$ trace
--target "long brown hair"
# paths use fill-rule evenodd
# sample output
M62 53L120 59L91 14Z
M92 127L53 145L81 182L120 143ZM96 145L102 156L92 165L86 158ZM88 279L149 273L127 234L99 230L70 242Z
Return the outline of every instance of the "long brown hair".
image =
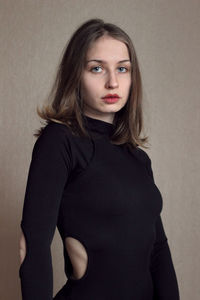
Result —
M81 25L74 33L68 42L60 63L59 64L55 80L47 99L47 105L43 104L42 109L36 108L37 113L45 122L44 126L37 130L34 136L38 137L46 125L52 121L65 124L75 132L88 136L83 124L83 115L80 90L80 86L82 71L84 67L87 52L89 48L96 40L104 35L110 36L126 44L129 54L132 67L131 70L131 76L132 80L128 100L122 109L115 113L113 124L116 126L114 132L110 139L113 144L120 144L127 143L130 148L140 146L147 148L144 144L148 142L148 137L140 137L143 127L142 100L142 85L140 72L135 49L130 38L122 29L115 25L110 23L106 23L101 19L96 18L89 20Z

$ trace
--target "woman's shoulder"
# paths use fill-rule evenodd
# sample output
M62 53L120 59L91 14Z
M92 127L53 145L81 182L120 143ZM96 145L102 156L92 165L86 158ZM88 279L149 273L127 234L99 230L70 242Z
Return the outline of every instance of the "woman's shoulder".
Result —
M72 131L69 126L66 126L68 125L59 121L50 121L44 128L45 131L50 132L56 132L60 133L59 132L67 134L71 135Z
M34 152L37 152L37 150L45 149L45 152L48 153L48 151L53 152L67 153L73 159L74 163L79 161L79 164L85 164L85 162L89 162L92 156L94 151L94 147L92 139L85 137L76 136L70 127L63 123L54 121L50 121L43 129L40 135L36 141L34 148Z
M59 149L66 149L70 150L71 138L71 132L70 130L65 124L52 121L51 121L43 127L41 131L34 144L33 152L35 153L39 151L44 151L48 154L48 151L59 151Z
M137 147L135 150L135 154L138 158L139 159L144 163L145 163L145 164L150 162L151 160L149 156L146 151L141 148Z
M71 130L66 124L54 121L51 121L44 126L43 126L39 136L38 135L37 141L48 141L48 140L53 142L53 141L57 142L67 140L71 141L70 140L72 139L73 135Z

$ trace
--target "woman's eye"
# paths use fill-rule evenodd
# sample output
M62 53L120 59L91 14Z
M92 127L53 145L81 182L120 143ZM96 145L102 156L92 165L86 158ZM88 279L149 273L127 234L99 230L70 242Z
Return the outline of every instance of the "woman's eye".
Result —
M121 73L123 73L127 71L127 68L123 67L119 67L119 69L124 69L125 71Z
M97 69L102 67L98 66L95 66L97 67L93 67L91 70L92 72L95 68L97 71ZM96 72L94 73L98 73L100 72Z

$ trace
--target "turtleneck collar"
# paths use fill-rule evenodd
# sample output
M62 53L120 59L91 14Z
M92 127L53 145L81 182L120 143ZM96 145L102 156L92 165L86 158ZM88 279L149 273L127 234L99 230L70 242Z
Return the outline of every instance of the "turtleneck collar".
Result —
M110 136L113 132L114 128L114 124L98 119L84 115L83 116L83 120L84 118L86 128L93 132L101 135L105 135Z

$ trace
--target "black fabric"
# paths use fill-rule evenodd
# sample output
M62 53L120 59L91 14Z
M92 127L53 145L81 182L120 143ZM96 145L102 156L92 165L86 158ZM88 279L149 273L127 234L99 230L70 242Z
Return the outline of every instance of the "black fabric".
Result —
M54 122L49 123L34 144L27 182L21 224L26 240L27 250L25 258L19 269L19 273L23 300L53 300L53 276L51 250L51 245L55 231L57 225L63 244L63 252L65 263L64 270L68 279L62 289L58 291L54 299L91 300L179 300L179 293L177 280L171 254L162 222L161 215L163 204L162 196L154 181L150 158L144 150L137 148L131 152L127 145L113 145L110 141L110 136L114 129L114 125L104 121L85 116L84 120L85 126L90 133L90 137L81 137L73 135L71 131L66 125ZM83 244L89 257L86 271L80 279L72 279L72 265L63 242L67 236L73 237Z

